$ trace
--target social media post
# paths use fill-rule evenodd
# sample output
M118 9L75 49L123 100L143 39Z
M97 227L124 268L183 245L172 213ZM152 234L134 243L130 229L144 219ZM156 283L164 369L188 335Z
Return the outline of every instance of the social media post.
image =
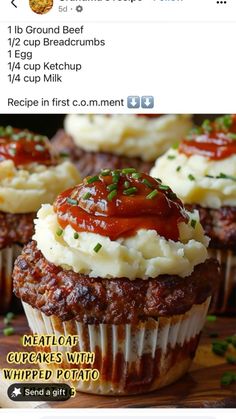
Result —
M0 114L0 121L0 364L0 406L13 412L34 409L42 418L41 409L63 409L68 410L139 408L194 409L206 416L205 409L228 408L236 408L236 270L235 266L236 126L236 114L69 114Z
M3 0L4 7L2 11L0 32L1 40L0 84L1 90L0 109L2 113L70 113L189 113L234 113L235 86L234 80L235 68L232 41L235 37L235 27L233 23L235 2L197 1L103 1L53 1ZM75 9L83 8L81 14ZM227 77L223 77L227 68Z

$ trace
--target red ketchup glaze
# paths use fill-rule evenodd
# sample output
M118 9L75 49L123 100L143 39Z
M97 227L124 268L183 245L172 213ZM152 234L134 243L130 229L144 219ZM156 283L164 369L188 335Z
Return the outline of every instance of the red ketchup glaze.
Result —
M199 132L195 134L191 134L191 138L182 140L179 146L179 152L184 154L190 156L195 154L200 155L207 157L212 160L219 160L224 159L236 153L236 115L231 115L232 122L229 127L219 126L217 120L210 123L208 132L203 127L199 128Z
M134 179L131 174L124 174L120 170L115 196L109 200L110 193L107 189L110 185L115 183L112 175L105 176L99 175L97 180L88 184L89 178L84 179L83 183L60 194L54 204L54 209L57 214L59 224L63 229L68 225L78 232L87 231L110 237L111 240L115 240L120 237L128 237L134 235L138 229L145 229L156 230L161 236L176 241L179 239L178 223L182 221L188 223L188 217L185 212L182 203L170 189L166 190L160 188L164 187L160 182L149 176L142 173L140 179ZM146 197L156 189L158 192L151 200ZM124 194L131 188L136 188L135 192L130 195ZM142 182L149 181L149 186Z
M47 138L43 136L35 134L29 131L13 128L8 131L6 129L2 128L0 132L0 161L7 160L12 160L16 166L27 165L31 163L40 163L46 165L51 165L55 164L55 160L50 150L50 144Z

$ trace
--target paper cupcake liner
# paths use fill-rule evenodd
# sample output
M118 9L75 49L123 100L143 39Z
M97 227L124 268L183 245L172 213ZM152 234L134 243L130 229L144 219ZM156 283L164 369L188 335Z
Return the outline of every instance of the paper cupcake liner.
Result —
M47 365L48 368L55 370L59 368L70 369L92 368L99 370L100 376L97 381L71 381L66 383L74 386L78 391L97 394L110 395L125 395L143 393L158 389L175 381L187 372L195 353L210 301L209 297L205 302L199 305L194 305L186 314L167 317L160 317L157 321L151 318L136 325L127 324L119 325L98 324L90 325L73 320L62 322L58 317L52 316L48 317L24 302L23 304L30 328L34 334L61 335L78 335L78 345L72 348L56 346L37 349L41 351L58 351L63 353L63 365ZM95 361L93 365L78 364L74 365L68 364L64 352L95 352ZM45 368L45 365L40 364L40 368Z
M210 312L215 313L236 313L236 254L232 250L210 249L208 251L210 257L216 258L219 262L221 269L221 275L219 285L214 295L213 294L210 310Z
M16 245L12 245L11 247L7 247L1 250L0 251L0 312L6 312L10 307L13 296L12 273L15 260L22 251L22 246Z

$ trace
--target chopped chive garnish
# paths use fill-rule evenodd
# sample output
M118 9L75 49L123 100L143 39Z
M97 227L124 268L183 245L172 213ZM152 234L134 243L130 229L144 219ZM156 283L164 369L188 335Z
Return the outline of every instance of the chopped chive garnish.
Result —
M12 326L11 326L4 328L3 331L4 336L10 336L14 334L15 330Z
M169 192L169 198L172 199L176 199L177 197L177 196L174 192L170 191L172 192Z
M11 126L7 126L5 129L5 135L9 136L13 134L13 128Z
M161 185L163 184L159 185L159 189L164 190L168 190L171 188L167 185Z
M159 178L155 178L156 181L160 183L162 183L162 180Z
M211 132L213 130L210 120L206 119L203 123L202 126L203 130L207 132Z
M89 192L87 192L82 196L83 200L87 200L91 197L91 193Z
M79 237L79 235L76 231L74 234L74 239L78 239Z
M222 375L221 380L221 385L229 385L235 382L236 382L236 373L232 372L226 372Z
M138 191L136 187L132 187L130 188L129 188L123 191L123 194L126 195L130 195L134 194Z
M224 356L226 351L228 348L229 343L226 341L222 340L219 340L212 342L212 352L219 356Z
M177 157L173 155L169 155L166 157L170 160L172 160L176 158Z
M197 221L194 219L192 219L191 222L191 227L195 229Z
M122 173L125 174L131 174L137 171L136 170L135 168L124 168L126 169L122 169Z
M36 150L41 152L45 151L45 147L39 144L36 144L35 147Z
M208 315L206 319L207 319L208 322L215 322L217 320L217 316L213 315Z
M147 195L146 198L147 199L152 199L158 194L158 190L154 189L156 190L154 190Z
M60 236L58 237L62 236L63 232L63 231L64 230L59 228L56 232L57 236Z
M104 176L109 176L111 174L111 170L109 169L104 169L101 171L101 175Z
M120 178L120 173L113 173L112 175L112 179L113 183L118 183Z
M14 319L15 315L13 312L8 312L5 317L7 320L12 321Z
M117 184L115 183L108 185L106 189L110 192L117 189Z
M9 153L11 156L15 156L16 154L16 149L15 148L11 148L9 149Z
M136 173L132 173L131 177L132 175L132 179L133 178L138 180L139 179L142 177L142 174L137 172Z
M130 186L130 182L129 181L125 181L124 184L125 189L128 189Z
M92 177L88 179L87 178L87 183L90 184L94 182L99 180L99 176L94 176Z
M226 341L231 344L236 348L236 335L232 336L231 336L227 338L226 337Z
M112 191L108 194L107 199L108 201L112 201L113 199L117 194L117 190L114 190Z
M103 246L99 243L97 243L97 244L94 248L94 250L93 248L94 252L98 253L102 247Z
M210 178L214 178L214 176L210 175L205 175L205 177Z
M232 355L227 355L226 357L226 361L230 364L236 364L236 356Z
M64 157L69 157L69 153L65 152L63 152L63 151L59 153L59 156L63 158Z
M189 173L188 178L190 181L194 181L195 179L195 178L191 173L190 175Z
M176 169L177 173L178 172L181 170L181 166L178 166Z
M227 179L231 180L236 181L236 177L228 175L224 173L220 173L216 178L221 179Z
M145 179L143 179L142 182L144 184L150 188L153 189L153 185L152 184L149 180Z
M67 202L72 205L78 205L78 201L74 199L71 198L67 198Z
M179 142L177 142L172 145L172 149L178 149L179 145Z

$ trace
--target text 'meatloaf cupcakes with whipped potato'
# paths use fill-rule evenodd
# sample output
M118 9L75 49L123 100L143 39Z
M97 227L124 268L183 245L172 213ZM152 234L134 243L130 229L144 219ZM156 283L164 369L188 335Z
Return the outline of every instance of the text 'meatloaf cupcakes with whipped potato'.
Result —
M0 127L0 310L7 310L12 297L12 281L11 277L14 260L21 250L23 245L27 243L32 238L34 227L33 220L42 203L52 203L58 193L67 188L74 185L80 181L79 173L73 164L67 161L63 162L58 160L51 152L50 145L46 137L32 133L27 130L16 129L9 126L7 127Z
M83 177L95 174L105 167L113 169L118 169L126 167L133 167L140 171L148 173L153 165L156 158L162 154L174 143L182 138L189 130L192 124L190 115L86 115L72 114L66 116L64 124L65 130L60 130L52 140L54 146L59 152L68 153L72 161L75 163Z
M176 149L171 149L157 161L151 172L152 176L159 176L164 182L168 182L171 187L189 210L198 210L201 222L206 233L211 238L209 254L217 258L221 265L221 281L212 302L212 310L218 312L236 312L236 115L227 115L219 118L212 122L206 120L201 127L197 127L182 141Z
M62 334L79 335L78 346L71 349L77 351L95 352L95 362L92 366L100 371L99 381L72 382L79 391L101 394L132 394L148 392L172 383L187 371L195 353L218 273L217 261L207 259L207 239L199 222L197 213L189 214L171 189L157 180L132 168L120 170L103 170L98 175L84 179L83 183L60 194L53 205L43 205L37 215L34 240L26 246L16 262L13 275L15 293L22 300L31 330L38 334ZM62 367L72 368L65 362Z

